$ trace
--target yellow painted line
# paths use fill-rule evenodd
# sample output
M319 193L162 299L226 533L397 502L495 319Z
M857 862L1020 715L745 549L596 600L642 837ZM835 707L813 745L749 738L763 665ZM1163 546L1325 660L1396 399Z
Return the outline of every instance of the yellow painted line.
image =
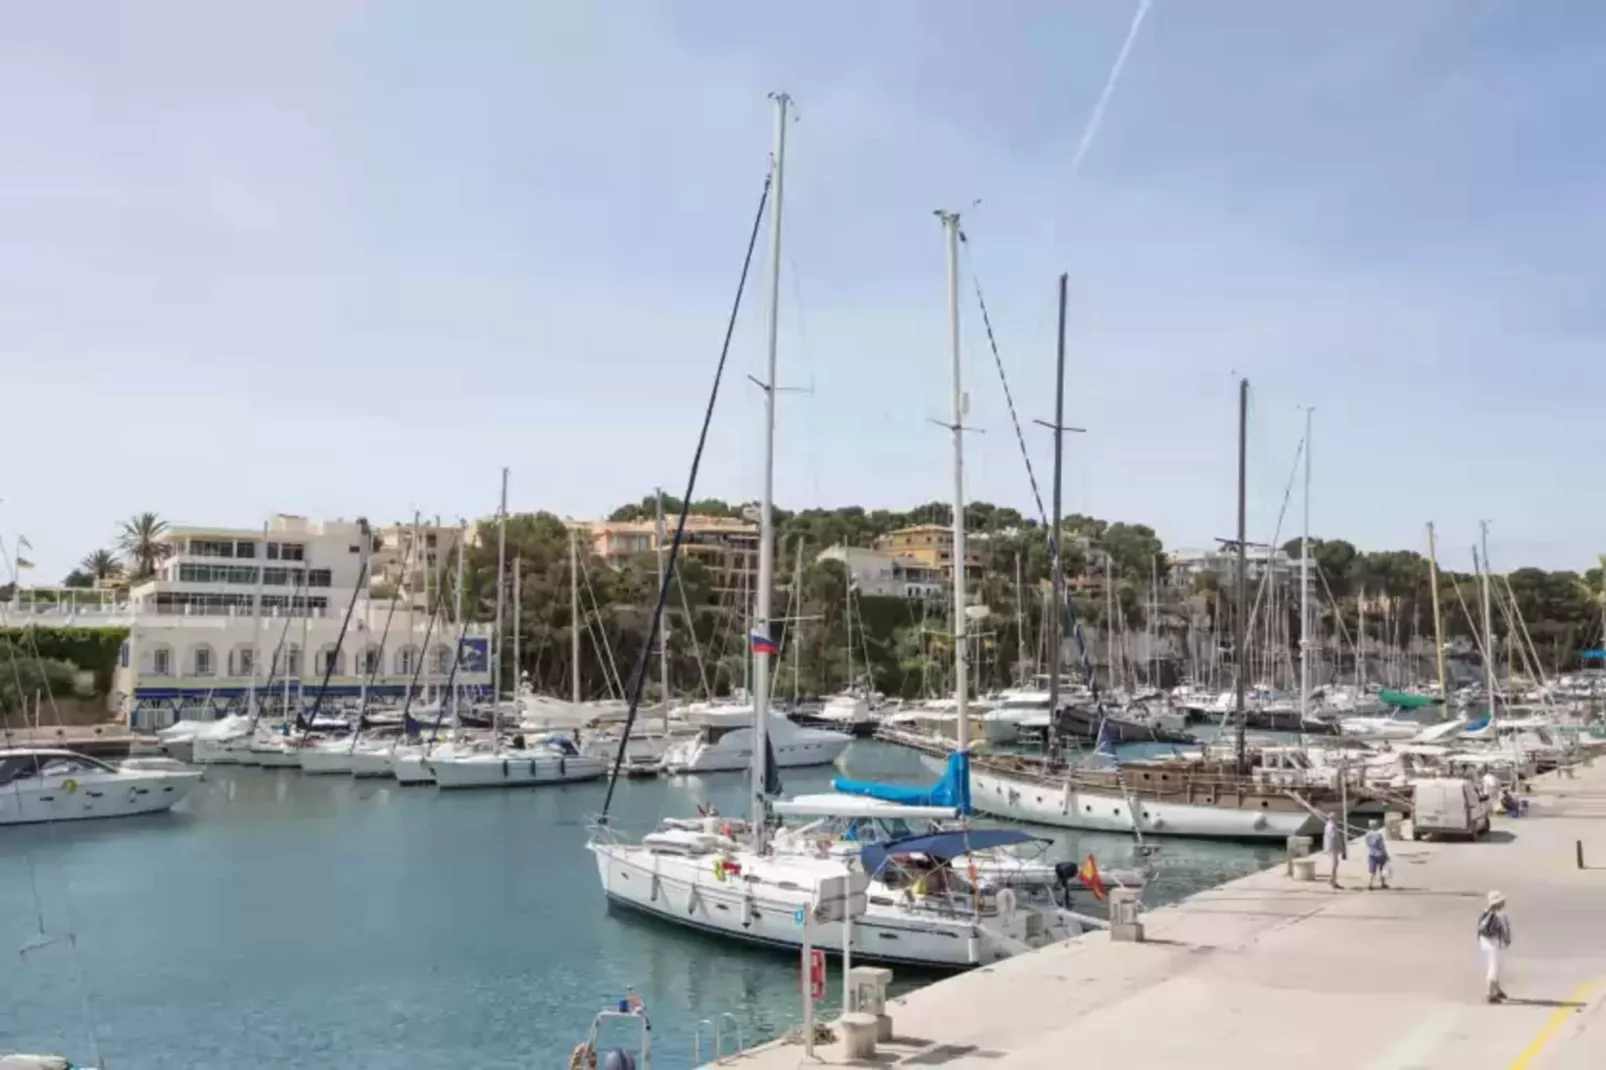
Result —
M1570 1017L1585 1008L1579 1007L1567 1006L1557 1008L1540 1031L1529 1044L1510 1065L1509 1070L1526 1070L1542 1052L1544 1048ZM1595 985L1594 980L1579 985L1569 997L1568 1003L1583 1004L1589 992Z

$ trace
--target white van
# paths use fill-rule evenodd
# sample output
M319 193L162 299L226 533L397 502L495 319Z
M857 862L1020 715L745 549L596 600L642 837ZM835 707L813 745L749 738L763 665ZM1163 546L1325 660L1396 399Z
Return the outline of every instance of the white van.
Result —
M1419 840L1425 836L1477 838L1490 830L1490 803L1482 799L1469 781L1457 777L1416 781L1414 785L1412 821L1412 839Z

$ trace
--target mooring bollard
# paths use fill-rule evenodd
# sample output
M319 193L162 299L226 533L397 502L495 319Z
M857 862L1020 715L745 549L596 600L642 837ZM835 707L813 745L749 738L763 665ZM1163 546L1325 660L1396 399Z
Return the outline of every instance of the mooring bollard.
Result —
M1286 844L1287 857L1286 862L1286 875L1292 878L1295 874L1295 860L1308 857L1311 847L1311 838L1304 836L1295 835L1287 837Z
M1579 870L1585 869L1584 853L1581 839L1575 842L1576 865Z
M1112 940L1126 942L1142 942L1144 938L1143 926L1139 919L1139 903L1137 890L1127 888L1114 888L1109 891L1110 931Z

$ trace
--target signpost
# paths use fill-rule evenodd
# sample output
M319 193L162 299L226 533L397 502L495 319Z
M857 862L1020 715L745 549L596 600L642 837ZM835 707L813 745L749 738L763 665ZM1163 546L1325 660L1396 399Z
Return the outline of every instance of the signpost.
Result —
M801 966L801 989L803 997L805 1057L812 1059L814 1054L813 1004L824 997L826 982L826 968L824 951L813 947L811 926L817 922L839 922L843 928L844 985L844 1012L850 1009L846 1005L849 989L847 980L851 962L852 919L867 911L868 874L847 868L841 876L824 878L819 884L812 905L795 911L794 920L803 927Z

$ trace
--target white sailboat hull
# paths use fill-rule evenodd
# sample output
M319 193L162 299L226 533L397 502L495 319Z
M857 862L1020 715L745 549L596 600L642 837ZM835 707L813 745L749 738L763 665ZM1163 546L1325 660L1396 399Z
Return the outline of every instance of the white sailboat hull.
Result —
M255 763L267 768L295 768L299 766L299 757L297 749L282 743L265 745L259 744L251 746L249 753L256 759Z
M309 775L336 775L349 774L352 768L351 753L345 745L329 748L315 745L299 748L299 763L303 772Z
M405 786L435 784L435 777L422 749L399 748L391 757L389 764L392 773L400 784Z
M1135 827L1146 835L1165 835L1223 839L1283 841L1290 836L1313 833L1318 827L1313 815L1305 811L1210 806L1137 798L1137 815L1123 795L1072 789L1023 778L1004 776L973 766L971 772L972 802L977 810L994 816L1050 826L1130 835ZM927 764L940 769L936 759L926 758Z
M580 754L562 755L539 751L508 751L500 754L488 753L430 758L428 762L437 784L443 789L511 787L573 782L596 779L604 775L608 766L604 760Z
M392 750L388 747L381 749L358 749L350 755L351 774L357 778L388 777L394 775L392 764Z
M745 771L751 767L752 757L750 747L725 747L696 743L672 745L664 754L663 767L667 772L682 774ZM835 733L815 733L804 742L772 745L776 766L780 768L800 768L834 764L852 742L852 738Z
M795 912L811 903L812 888L788 890L766 885L756 892L748 881L716 878L711 857L669 855L626 844L592 843L604 891L610 902L698 931L780 949L801 949L803 929L795 920ZM969 918L923 916L880 907L853 923L852 950L855 959L929 967L962 969L1006 959L1011 953L983 931L1002 924L994 918L977 927ZM844 939L840 923L814 923L810 933L813 945L833 954L840 953Z

